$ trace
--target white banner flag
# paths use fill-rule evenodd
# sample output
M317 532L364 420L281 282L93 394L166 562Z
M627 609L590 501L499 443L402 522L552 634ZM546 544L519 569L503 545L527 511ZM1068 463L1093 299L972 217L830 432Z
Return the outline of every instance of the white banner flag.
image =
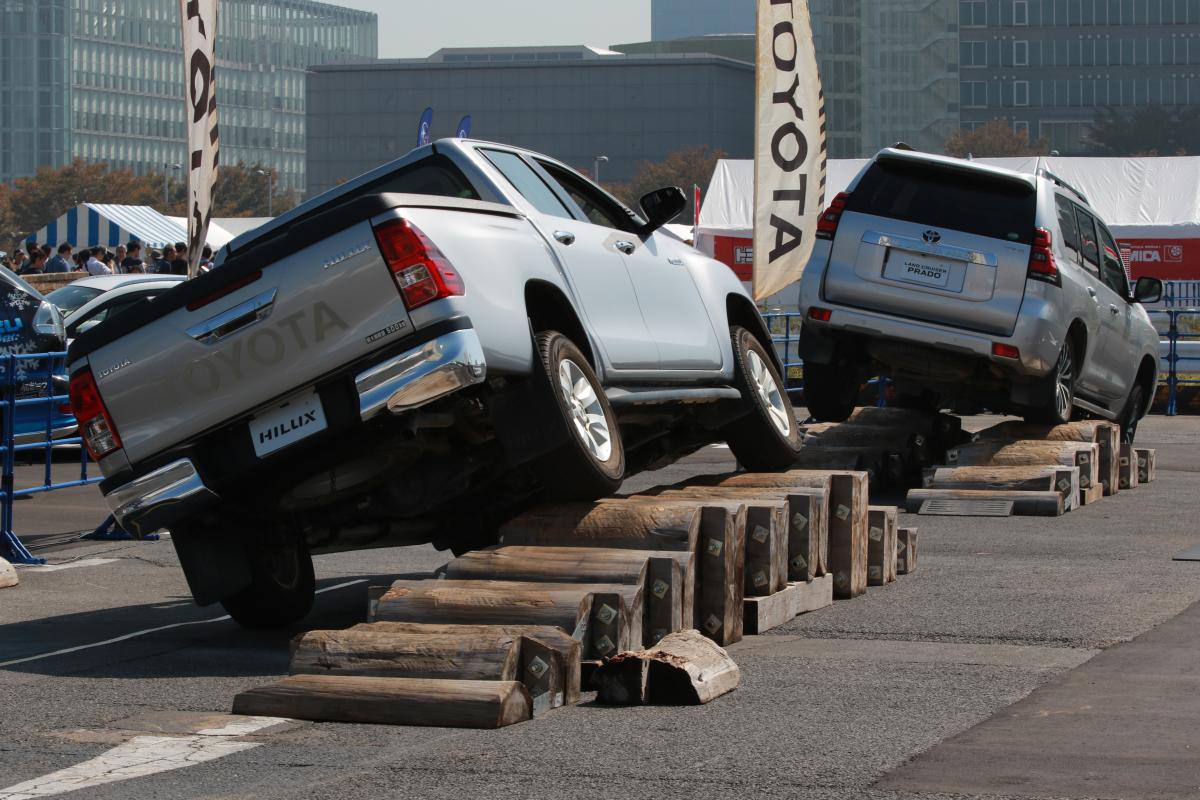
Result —
M217 30L217 0L180 0L183 30L183 42L186 90L188 162L187 198L189 277L194 277L197 273L212 214L214 184L217 178L219 159L218 122L215 77L216 70L215 41Z
M755 152L755 218L753 292L756 300L763 300L799 280L813 249L818 220L824 208L826 176L826 149L824 100L817 64L808 0L758 0L756 141Z

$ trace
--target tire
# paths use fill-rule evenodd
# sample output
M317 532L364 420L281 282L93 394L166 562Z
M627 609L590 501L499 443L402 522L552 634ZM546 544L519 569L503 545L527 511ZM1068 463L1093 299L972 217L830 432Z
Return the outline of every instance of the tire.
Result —
M810 415L819 422L845 422L854 410L860 385L855 371L835 363L826 365L818 364L805 364L804 369L804 389L805 403Z
M613 494L624 480L626 463L622 440L616 417L601 384L582 352L570 339L555 330L537 334L536 343L550 391L560 416L547 422L557 428L563 444L537 462L536 467L541 483L553 498L563 500L589 501Z
M1119 420L1123 444L1133 445L1145 403L1145 387L1138 382L1132 388Z
M1025 416L1027 421L1058 425L1071 422L1074 409L1075 383L1079 370L1076 366L1078 362L1071 342L1066 342L1063 347L1053 371L1043 379L1040 393L1043 401L1038 407L1028 410Z
M772 359L757 338L740 326L730 326L735 362L735 386L742 394L745 414L724 429L725 438L732 452L742 466L751 471L764 472L785 470L794 464L801 447L801 436L792 404Z
M252 582L248 587L221 601L224 608L236 622L248 629L266 629L284 627L302 619L311 611L315 596L315 581L312 559L305 541L300 537L291 534L282 533L265 536L249 545L252 549L249 554Z

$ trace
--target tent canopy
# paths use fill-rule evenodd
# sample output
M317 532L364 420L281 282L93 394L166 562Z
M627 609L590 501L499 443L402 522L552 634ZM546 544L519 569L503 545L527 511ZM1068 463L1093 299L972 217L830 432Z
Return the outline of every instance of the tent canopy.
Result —
M110 248L135 240L147 247L157 248L187 240L187 219L180 217L165 217L152 207L122 205L82 203L28 237L27 241L56 246L65 242L72 244L75 248L104 246ZM211 220L207 242L215 251L239 235L268 222L270 218L223 218Z
M1117 236L1121 238L1200 238L1200 157L1092 158L1029 157L1025 158L976 159L979 163L1031 174L1044 167L1082 192ZM753 162L748 160L722 160L718 164L701 210L700 233L711 236L751 238L753 225L754 183ZM827 202L829 198L844 190L869 161L865 159L853 160L831 160L828 165Z

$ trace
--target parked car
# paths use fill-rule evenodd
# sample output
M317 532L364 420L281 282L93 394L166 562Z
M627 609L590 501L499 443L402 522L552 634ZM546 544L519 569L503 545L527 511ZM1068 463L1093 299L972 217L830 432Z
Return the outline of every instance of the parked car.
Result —
M826 422L846 419L862 379L878 373L893 376L902 403L1012 412L1033 420L1058 423L1084 413L1120 422L1129 442L1152 400L1158 377L1159 338L1141 303L1158 301L1163 283L1145 277L1131 290L1116 240L1082 194L1051 173L1021 174L968 161L888 148L874 158L821 217L817 248L802 280L800 305L804 320L800 351L805 364L805 394L810 413Z
M499 144L443 139L312 200L223 248L217 268L81 333L70 350L72 403L106 479L100 487L118 519L133 533L169 527L193 594L201 604L219 601L244 626L284 624L306 614L314 594L310 552L428 542L458 551L494 541L499 523L541 499L588 500L614 492L626 475L724 439L748 469L778 469L795 463L799 432L764 322L733 272L660 230L687 205L682 191L672 187L645 196L640 217L573 169L546 156Z
M126 274L101 276L85 278L55 290L47 296L47 300L57 305L63 313L68 344L81 333L126 310L142 299L148 300L186 280L186 276L149 274Z
M22 355L63 352L66 348L64 323L60 311L27 282L7 269L0 269L0 355ZM0 384L12 383L18 400L66 395L67 379L65 362L61 357L57 360L16 358L10 365L7 359L0 359ZM23 403L17 405L13 421L16 444L25 444L50 438L58 439L73 435L76 429L74 417L63 402L51 403Z

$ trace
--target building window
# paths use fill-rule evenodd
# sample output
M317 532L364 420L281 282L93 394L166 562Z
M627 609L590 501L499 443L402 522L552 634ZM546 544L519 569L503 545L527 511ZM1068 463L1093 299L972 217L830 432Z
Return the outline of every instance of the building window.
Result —
M960 103L962 108L987 108L987 86L986 82L978 81L973 82L969 81L965 81L960 84Z
M975 27L986 27L987 23L987 18L986 9L987 3L983 0L960 0L960 27L966 28Z
M1029 138L1029 122L1026 120L1013 120L1012 127L1014 133L1024 136L1025 140Z
M1029 105L1029 81L1013 81L1013 105L1020 107Z
M987 43L982 41L963 41L960 45L960 62L963 67L983 67L987 66Z
M1028 26L1029 22L1029 5L1027 0L1014 0L1013 5L1013 26Z
M1013 41L1013 66L1029 66L1029 42L1022 40Z

